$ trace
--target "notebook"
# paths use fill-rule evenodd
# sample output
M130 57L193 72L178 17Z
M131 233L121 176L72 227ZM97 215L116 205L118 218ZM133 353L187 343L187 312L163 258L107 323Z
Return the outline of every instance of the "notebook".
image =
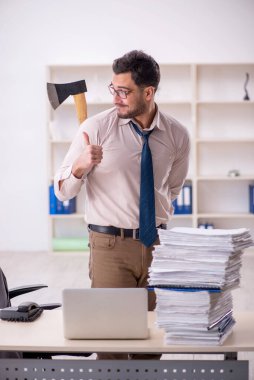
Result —
M147 290L143 288L85 288L81 289L64 289L62 301L63 309L63 319L64 337L68 339L144 339L148 338L148 297Z

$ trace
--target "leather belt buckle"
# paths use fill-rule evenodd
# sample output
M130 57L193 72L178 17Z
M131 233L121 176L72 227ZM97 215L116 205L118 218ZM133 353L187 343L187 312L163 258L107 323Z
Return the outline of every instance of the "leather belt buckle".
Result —
M139 230L137 229L133 229L133 237L132 235L133 240L139 240Z

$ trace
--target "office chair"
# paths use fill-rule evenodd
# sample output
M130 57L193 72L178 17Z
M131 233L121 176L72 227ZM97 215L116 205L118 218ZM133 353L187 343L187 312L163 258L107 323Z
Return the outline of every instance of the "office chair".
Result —
M28 285L17 287L10 289L9 290L6 277L0 266L0 309L6 308L11 306L11 299L20 295L28 293L43 288L48 287L47 285L43 284L32 285ZM32 353L27 352L21 353L23 352L0 352L0 358L23 358L30 359L28 358L36 359L34 358L43 359L50 359L58 353L50 353L30 352ZM83 356L88 357L93 353L75 354L71 353L66 355L79 356ZM54 304L50 304L50 309L58 308L62 304L56 303Z
M0 266L0 309L11 306L11 299L17 296L24 294L43 288L47 287L48 286L43 284L33 285L28 285L17 287L10 289L8 287L7 280L4 274Z
M48 286L44 284L30 285L21 286L10 289L9 290L8 285L6 277L3 271L0 266L0 309L3 309L11 306L11 299L18 296L41 289L42 288L48 287ZM26 357L26 353L18 352L0 352L0 358L21 358ZM61 304L51 304L50 308L53 309L61 306ZM34 354L28 357L39 357L39 354L33 353ZM48 355L43 357L49 358L50 356Z

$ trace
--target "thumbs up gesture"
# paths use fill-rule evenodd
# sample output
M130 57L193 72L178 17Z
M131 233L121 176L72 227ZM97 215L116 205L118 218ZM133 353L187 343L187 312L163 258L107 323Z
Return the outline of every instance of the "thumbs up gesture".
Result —
M88 160L88 164L93 166L100 163L102 159L102 147L98 145L91 145L90 142L88 134L85 132L83 132L84 139L86 147L86 155Z
M81 178L86 174L90 172L90 171L93 167L101 162L103 157L102 147L98 145L92 145L91 146L89 137L87 133L83 132L85 147L84 151L83 151L74 163L72 169L72 174L77 178Z

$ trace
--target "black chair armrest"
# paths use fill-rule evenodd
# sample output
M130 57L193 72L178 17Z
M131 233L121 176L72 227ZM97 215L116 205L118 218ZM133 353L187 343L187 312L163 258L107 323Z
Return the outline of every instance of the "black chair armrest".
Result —
M51 303L49 304L40 304L39 307L45 310L53 310L53 309L61 307L63 305L60 303Z
M38 290L42 288L45 288L49 286L42 284L38 284L36 285L29 285L17 287L15 288L9 289L9 298L11 299L17 296L31 292Z

